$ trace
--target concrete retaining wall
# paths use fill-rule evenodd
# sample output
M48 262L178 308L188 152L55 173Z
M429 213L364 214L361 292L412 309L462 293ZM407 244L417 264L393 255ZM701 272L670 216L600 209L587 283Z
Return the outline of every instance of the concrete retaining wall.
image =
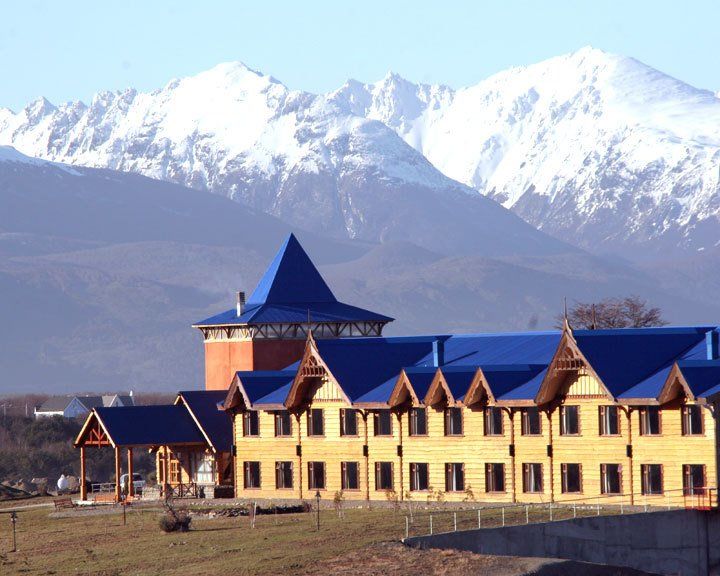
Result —
M718 574L717 568L720 564L720 517L716 511L682 510L641 514L591 517L547 523L474 530L408 538L404 543L419 548L449 548L470 551L482 554L556 558L630 567L660 574L680 574L687 576Z

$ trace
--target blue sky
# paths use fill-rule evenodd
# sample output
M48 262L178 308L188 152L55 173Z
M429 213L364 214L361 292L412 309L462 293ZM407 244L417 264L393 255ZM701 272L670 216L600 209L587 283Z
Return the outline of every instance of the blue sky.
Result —
M612 52L633 56L667 73L702 88L720 90L717 41L720 4L717 0L676 2L632 0L576 1L545 0L536 2L519 0L416 2L395 0L351 2L310 0L281 2L237 0L233 2L158 0L112 2L4 0L0 12L0 105L16 109L42 95L57 103L72 99L88 100L97 90L132 86L144 91L160 87L173 77L190 75L224 61L237 60L278 78L290 87L317 92L339 87L349 76L364 81L378 80L390 69L414 81L441 82L457 87L471 84L509 66L528 64L589 45Z

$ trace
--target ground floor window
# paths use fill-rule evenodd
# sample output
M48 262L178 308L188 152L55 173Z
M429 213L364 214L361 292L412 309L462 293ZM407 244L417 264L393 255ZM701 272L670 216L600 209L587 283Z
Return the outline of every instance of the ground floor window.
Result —
M428 490L429 486L429 480L428 463L410 463L410 491L417 491Z
M376 490L393 490L394 483L393 480L393 462L376 462L375 467L375 474Z
M244 464L244 487L247 489L260 488L261 484L260 469L260 462L254 461L246 461Z
M325 489L325 462L308 462L308 488L316 490Z
M705 486L706 482L705 465L691 464L683 465L683 486L685 495L701 495L705 494Z
M446 491L453 492L464 491L465 488L464 483L464 464L460 463L448 463L446 466Z
M601 494L622 494L622 479L621 481L622 468L620 464L601 464Z
M526 493L539 493L543 492L542 464L538 463L523 463L523 491Z
M505 492L505 465L502 463L486 463L486 492Z
M205 485L215 484L214 458L212 454L200 453L194 453L191 457L191 464L193 472L194 481L199 484L207 484Z
M663 494L663 469L661 464L641 464L642 486L642 494L647 495L652 495Z
M278 461L276 464L276 488L281 489L289 489L293 488L293 463L290 461Z
M356 462L341 462L341 471L342 475L341 484L342 490L359 490L359 464Z
M578 493L582 492L582 482L581 465L576 463L570 464L561 464L561 489L563 493Z

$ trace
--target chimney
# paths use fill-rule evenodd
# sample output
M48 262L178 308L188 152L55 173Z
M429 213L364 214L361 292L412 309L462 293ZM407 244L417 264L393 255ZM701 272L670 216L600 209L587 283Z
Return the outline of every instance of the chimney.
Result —
M720 335L716 330L712 330L706 333L706 356L708 360L716 360L720 358L719 347L719 339Z
M433 364L435 367L439 367L443 366L445 362L444 352L444 341L437 339L433 341Z
M246 299L244 291L237 291L237 301L236 305L237 317L239 317L243 314L245 307Z

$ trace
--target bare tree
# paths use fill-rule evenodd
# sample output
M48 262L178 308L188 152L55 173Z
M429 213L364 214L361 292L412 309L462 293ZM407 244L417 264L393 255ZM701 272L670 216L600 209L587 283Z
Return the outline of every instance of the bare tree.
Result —
M567 315L570 326L577 329L598 329L663 326L669 323L662 318L661 308L649 306L646 300L636 295L624 297L607 298L595 303L581 302L576 301L568 311ZM562 328L564 321L564 314L557 317L557 327Z

